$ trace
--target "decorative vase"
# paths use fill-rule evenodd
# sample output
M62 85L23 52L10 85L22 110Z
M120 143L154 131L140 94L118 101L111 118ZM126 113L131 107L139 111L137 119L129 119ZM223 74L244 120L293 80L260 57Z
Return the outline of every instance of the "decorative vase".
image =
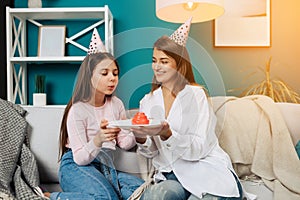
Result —
M46 97L46 93L33 93L33 106L45 106L47 102L46 99L47 99Z
M28 8L42 8L42 0L28 0Z

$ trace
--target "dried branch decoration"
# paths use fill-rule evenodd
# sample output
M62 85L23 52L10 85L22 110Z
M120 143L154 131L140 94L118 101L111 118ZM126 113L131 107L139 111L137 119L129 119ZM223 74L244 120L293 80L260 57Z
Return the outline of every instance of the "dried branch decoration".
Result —
M266 64L264 74L265 72L265 80L257 84L254 84L245 89L240 95L240 97L250 95L264 95L268 96L274 100L276 102L285 102L296 103L300 103L300 95L296 92L286 83L282 80L276 79L272 79L270 75L270 70L272 57L270 57Z

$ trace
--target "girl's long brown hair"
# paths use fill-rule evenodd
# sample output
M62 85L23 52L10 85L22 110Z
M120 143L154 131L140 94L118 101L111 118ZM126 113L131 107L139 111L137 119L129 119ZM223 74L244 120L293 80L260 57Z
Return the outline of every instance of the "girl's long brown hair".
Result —
M97 53L95 54L87 55L83 61L80 67L74 91L72 97L69 101L64 111L60 129L59 148L59 160L61 159L63 155L66 151L67 150L66 145L68 141L67 122L68 114L71 107L74 103L81 101L85 102L90 101L93 88L91 82L91 78L93 74L93 72L96 66L102 61L106 59L110 59L110 60L114 61L119 71L119 67L118 64L113 56L109 53Z
M176 43L167 36L163 36L157 40L154 44L153 48L155 48L161 51L162 51L168 56L174 59L176 63L177 67L177 72L176 82L177 84L172 89L172 93L175 95L185 87L185 85L190 84L196 84L189 55L187 50L185 46L182 46ZM161 86L161 83L156 80L155 75L153 78L151 92L152 92Z

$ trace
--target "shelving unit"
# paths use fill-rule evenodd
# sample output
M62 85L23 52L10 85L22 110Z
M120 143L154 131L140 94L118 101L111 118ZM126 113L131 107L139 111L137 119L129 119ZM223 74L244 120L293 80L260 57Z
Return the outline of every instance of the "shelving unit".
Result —
M27 36L27 21L38 27L43 26L41 21L46 20L51 20L80 21L84 20L97 21L86 28L84 28L72 36L66 37L65 44L69 44L87 52L88 49L74 40L86 34L92 34L93 29L104 25L105 38L102 38L108 51L113 54L114 51L113 46L113 17L107 5L103 7L91 7L69 8L14 8L6 7L6 21L7 49L7 99L15 104L17 97L19 97L21 104L27 104L27 63L48 63L81 62L84 58L84 56L78 56L50 57L40 57L36 56L30 57L26 55L27 47L26 34Z

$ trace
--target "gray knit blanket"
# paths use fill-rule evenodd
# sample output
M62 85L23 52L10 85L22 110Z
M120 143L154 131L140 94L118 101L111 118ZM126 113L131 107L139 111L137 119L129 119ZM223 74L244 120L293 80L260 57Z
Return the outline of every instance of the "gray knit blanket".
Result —
M34 192L34 188L39 185L39 177L37 165L34 156L29 148L29 143L27 131L27 123L25 118L26 112L23 108L18 105L11 103L11 102L0 99L0 170L0 199L12 199L29 200L46 199L41 197Z

